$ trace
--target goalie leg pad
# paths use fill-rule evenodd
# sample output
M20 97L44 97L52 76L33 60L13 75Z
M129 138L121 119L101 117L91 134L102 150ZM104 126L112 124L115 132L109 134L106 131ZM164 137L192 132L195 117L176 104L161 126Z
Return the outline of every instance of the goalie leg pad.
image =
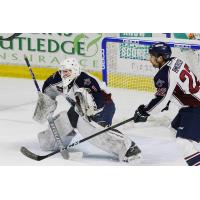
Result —
M124 161L125 156L132 144L132 140L130 138L119 131L112 130L101 134L95 137L88 141L91 143L102 150L112 154L118 157L119 161ZM83 137L87 137L95 133L104 129L103 127L94 122L89 122L83 118L81 117L80 116L77 125L77 129L79 132Z
M65 146L69 145L69 144L73 138L76 134L72 127L68 117L67 114L67 112L63 111L54 117L54 121L57 129L62 141ZM47 151L54 151L58 149L58 146L53 135L49 127L49 129L39 133L38 136L39 143L42 150Z

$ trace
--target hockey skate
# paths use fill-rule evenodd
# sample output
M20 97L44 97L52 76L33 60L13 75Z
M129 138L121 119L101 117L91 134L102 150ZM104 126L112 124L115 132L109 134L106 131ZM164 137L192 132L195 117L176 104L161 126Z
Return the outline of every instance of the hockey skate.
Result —
M137 145L133 142L132 142L130 147L126 153L125 156L124 160L123 160L124 162L136 164L139 163L139 162L141 158L141 151Z

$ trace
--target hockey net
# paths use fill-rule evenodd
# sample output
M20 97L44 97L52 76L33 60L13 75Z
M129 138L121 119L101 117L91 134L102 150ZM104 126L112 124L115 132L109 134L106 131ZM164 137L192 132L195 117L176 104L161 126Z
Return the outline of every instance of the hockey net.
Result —
M153 76L157 73L157 69L153 68L149 60L149 56L148 51L150 45L159 41L148 41L135 39L117 38L104 38L102 43L103 65L103 79L109 87L119 88L132 89L140 91L153 92L155 89L153 83ZM168 43L172 48L172 56L178 57L182 59L187 62L191 69L197 76L200 80L200 45L170 42Z
M135 109L141 104L145 104L149 102L155 93L155 89L153 79L158 70L153 67L149 61L149 55L148 51L150 45L159 41L153 41L141 39L113 38L109 37L102 40L102 67L103 81L111 88L118 111L118 118L125 118L132 113L133 115ZM197 75L198 79L200 79L200 45L194 44L179 43L175 42L167 41L167 43L171 46L172 50L172 56L176 56L182 59L187 62L193 72Z

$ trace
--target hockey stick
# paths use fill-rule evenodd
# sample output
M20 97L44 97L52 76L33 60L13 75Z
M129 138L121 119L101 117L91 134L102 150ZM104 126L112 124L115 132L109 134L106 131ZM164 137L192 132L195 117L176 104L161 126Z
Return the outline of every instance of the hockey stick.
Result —
M69 145L62 150L67 150L76 146L79 144L89 140L90 139L97 136L110 130L118 127L124 124L134 120L134 117L132 117L128 119L114 125L100 131L92 135L75 142ZM30 151L25 147L22 147L21 150L22 153L26 156L34 160L39 161L49 157L58 153L59 152L61 151L59 150L57 150L46 155L38 155Z
M33 80L38 92L41 92L40 88L38 84L34 74L31 68L28 58L25 56L24 57L25 61L28 67L28 68Z
M57 144L60 150L59 151L63 157L63 158L68 159L68 153L65 149L65 147L62 141L55 124L54 122L53 115L51 112L47 118L47 120L49 124L51 130L53 134ZM25 61L29 69L29 71L31 75L33 80L34 80L35 85L38 92L39 93L41 93L41 91L37 81L33 72L30 65L28 58L25 55L24 57ZM22 149L21 147L21 152L23 153Z

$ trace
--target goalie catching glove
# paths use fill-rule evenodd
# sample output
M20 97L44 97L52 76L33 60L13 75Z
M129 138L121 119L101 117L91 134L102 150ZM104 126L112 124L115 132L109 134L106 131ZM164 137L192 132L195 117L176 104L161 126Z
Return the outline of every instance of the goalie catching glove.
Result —
M45 94L40 92L38 96L38 99L36 107L34 112L33 119L38 122L40 123L44 123L47 119L48 115L53 112L54 112L57 106L57 101L52 99L48 96Z
M92 95L91 93L90 95L90 90L85 88L79 88L75 93L76 103L77 101L78 106L76 106L78 110L77 112L82 115L85 115L89 117L90 116L92 116L96 114L102 110L103 109L97 109L97 106Z

